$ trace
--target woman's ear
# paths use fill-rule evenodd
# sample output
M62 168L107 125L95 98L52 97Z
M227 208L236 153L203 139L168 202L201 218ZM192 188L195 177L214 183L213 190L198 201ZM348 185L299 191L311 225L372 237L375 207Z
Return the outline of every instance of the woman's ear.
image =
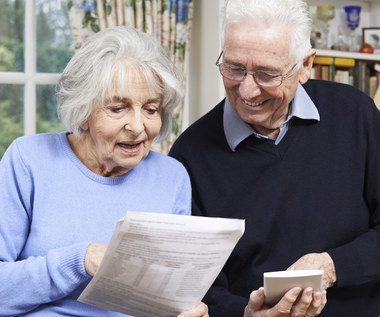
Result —
M302 84L306 83L309 79L310 78L311 70L313 66L313 62L316 55L316 51L315 49L311 49L306 57L304 58L303 63L301 68L301 72L299 78L299 82Z
M80 127L83 131L87 131L89 127L88 120L85 121L85 122L80 125Z

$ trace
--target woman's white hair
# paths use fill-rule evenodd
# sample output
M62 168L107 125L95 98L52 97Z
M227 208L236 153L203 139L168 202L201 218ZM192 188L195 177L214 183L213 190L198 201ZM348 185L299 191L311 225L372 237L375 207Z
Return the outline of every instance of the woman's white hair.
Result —
M83 132L81 125L87 121L91 115L94 103L101 106L114 90L120 93L124 90L129 78L133 77L136 72L146 80L149 89L160 94L163 98L161 115L162 121L161 129L155 141L159 142L165 139L170 132L173 113L174 108L179 104L183 93L183 86L182 75L172 62L167 51L153 38L148 35L133 28L125 26L113 27L99 32L88 38L76 52L64 70L56 87L58 102L57 108L59 117L68 131L80 136Z
M222 27L222 47L224 47L225 32L228 25L237 23L253 25L257 25L257 33L263 28L279 27L288 30L292 38L290 46L289 57L293 59L295 63L299 62L305 58L309 52L311 48L310 38L312 25L312 21L307 3L303 0L226 0L224 10L224 15ZM256 31L252 28L252 35Z

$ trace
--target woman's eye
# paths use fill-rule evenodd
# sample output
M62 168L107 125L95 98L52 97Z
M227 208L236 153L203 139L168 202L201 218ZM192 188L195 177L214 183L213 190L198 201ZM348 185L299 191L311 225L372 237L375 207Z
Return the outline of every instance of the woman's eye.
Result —
M153 115L157 113L158 113L158 109L156 108L146 108L147 113L151 115Z
M124 106L110 106L112 107L108 107L109 111L111 111L113 113L118 113L122 112L125 108Z
M113 117L119 117L125 114L125 113L128 108L126 105L120 104L109 104L111 105L107 105L104 109L105 113Z

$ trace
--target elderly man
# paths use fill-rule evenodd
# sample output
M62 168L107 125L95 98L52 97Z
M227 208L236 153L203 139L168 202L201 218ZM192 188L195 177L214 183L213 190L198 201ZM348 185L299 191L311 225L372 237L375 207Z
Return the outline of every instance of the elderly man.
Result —
M311 21L306 3L301 0L230 0L226 5L222 36L222 51L216 63L223 78L227 97L219 104L185 131L171 149L170 155L182 162L190 174L193 191L193 214L203 216L241 218L246 219L246 231L221 273L204 299L209 306L210 316L242 317L250 292L263 284L263 272L291 269L324 269L323 288L327 290L327 303L320 316L371 317L380 316L380 114L369 97L350 86L324 81L308 80L316 52L310 45ZM314 300L300 310L294 306L278 316L305 316L318 314L319 310L310 312L310 307L320 304ZM263 294L262 289L252 294L245 316L256 316L255 312L261 309Z

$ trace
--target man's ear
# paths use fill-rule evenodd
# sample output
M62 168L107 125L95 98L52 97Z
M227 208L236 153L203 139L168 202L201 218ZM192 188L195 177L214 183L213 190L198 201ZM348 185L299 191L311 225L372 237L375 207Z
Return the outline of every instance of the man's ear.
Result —
M312 66L313 68L313 62L316 55L316 51L315 49L311 49L306 57L304 58L303 63L301 68L301 72L299 78L299 82L302 84L306 83L310 77Z

